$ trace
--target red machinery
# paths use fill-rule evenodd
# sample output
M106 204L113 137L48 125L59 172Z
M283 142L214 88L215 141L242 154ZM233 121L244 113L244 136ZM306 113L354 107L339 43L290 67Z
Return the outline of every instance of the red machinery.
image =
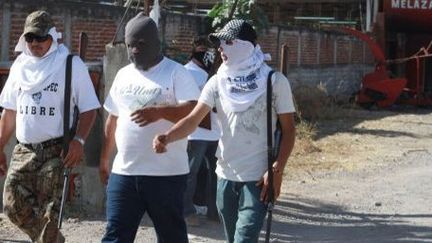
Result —
M355 36L367 43L376 61L375 71L364 76L362 82L362 86L356 97L356 101L361 105L367 107L375 104L380 107L384 107L397 103L426 106L432 104L432 0L421 1L411 0L402 1L394 0L379 0L379 12L376 17L376 21L373 30L376 41L366 34L356 30L345 28L341 30Z
M341 29L347 33L351 34L366 42L375 58L376 62L375 71L367 74L363 78L361 88L356 97L356 101L360 106L369 107L375 104L380 107L385 107L394 104L402 92L407 83L406 78L399 78L393 79L389 77L384 53L378 44L367 35L357 30L346 28Z
M381 46L392 60L388 60L387 63L392 72L407 79L407 84L399 100L401 103L424 106L432 105L432 0L426 0L422 1L414 0L401 1L389 0L381 0L382 9L377 18L377 25L381 27L381 32L378 27L375 31L375 35L379 37Z

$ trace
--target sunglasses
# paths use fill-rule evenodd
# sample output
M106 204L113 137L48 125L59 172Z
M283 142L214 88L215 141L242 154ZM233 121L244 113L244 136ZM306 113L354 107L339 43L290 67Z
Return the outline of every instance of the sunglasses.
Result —
M26 42L28 43L32 43L33 41L34 40L39 43L47 41L49 39L49 35L41 36L40 36L33 34L26 34L24 37Z

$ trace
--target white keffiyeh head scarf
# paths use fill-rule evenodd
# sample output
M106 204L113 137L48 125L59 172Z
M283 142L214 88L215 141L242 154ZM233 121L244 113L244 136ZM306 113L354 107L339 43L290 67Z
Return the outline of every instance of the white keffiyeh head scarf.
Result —
M266 91L268 74L272 69L264 62L272 57L268 54L264 54L258 44L255 47L251 42L238 39L234 39L230 45L226 44L226 41L221 41L222 54L226 56L227 58L220 67L217 72L219 93L221 97L221 101L223 105L228 111L235 112L241 112L246 110Z
M23 92L34 93L38 92L47 86L51 80L51 77L64 65L66 58L69 53L68 49L62 44L58 44L58 41L61 37L61 33L57 32L55 27L51 27L48 34L51 35L53 41L49 50L43 57L37 57L32 54L25 41L24 34L22 34L15 48L15 52L22 52L17 58L11 68L9 77L18 81L20 88Z

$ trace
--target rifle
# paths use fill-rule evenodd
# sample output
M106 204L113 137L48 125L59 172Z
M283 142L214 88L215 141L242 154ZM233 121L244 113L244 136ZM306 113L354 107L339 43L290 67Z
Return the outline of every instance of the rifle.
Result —
M69 143L71 139L71 133L69 125L70 113L70 98L71 88L72 64L73 54L69 54L66 61L65 92L64 108L63 121L63 150L62 159L64 160L68 152L69 148ZM58 224L58 229L61 229L64 210L64 206L68 196L69 186L69 180L70 168L66 168L63 175L64 179L62 195L59 213Z
M272 126L272 85L271 78L274 72L273 70L269 72L267 83L267 142L268 164L267 174L268 182L268 187L267 218L267 222L265 238L265 242L268 243L270 242L270 238L272 218L272 214L275 200L274 196L273 173L273 165L274 161L278 154L280 146L281 138L282 134L279 121L277 120L276 129L273 135ZM274 146L272 145L274 140Z
M63 216L64 212L64 208L65 202L67 198L69 191L69 180L70 168L66 168L64 172L64 181L62 194L62 198L61 202L59 215L58 222L58 229L61 229Z

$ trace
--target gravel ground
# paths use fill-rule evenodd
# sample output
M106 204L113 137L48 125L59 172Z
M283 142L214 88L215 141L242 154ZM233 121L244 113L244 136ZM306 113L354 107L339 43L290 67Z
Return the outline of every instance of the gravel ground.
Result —
M317 138L313 145L319 148L307 154L296 153L287 170L282 194L274 212L273 229L271 237L273 242L372 242L376 243L393 242L432 242L432 158L432 115L426 110L405 110L401 111L348 111L344 120L336 119L319 124ZM64 222L63 231L68 242L99 242L104 231L105 223L102 215L75 218L69 218ZM202 226L189 228L190 242L204 242L215 243L224 242L223 230L220 223L204 220ZM28 238L9 223L2 213L0 215L0 242L30 242ZM155 235L149 219L144 219L135 242L155 242Z

